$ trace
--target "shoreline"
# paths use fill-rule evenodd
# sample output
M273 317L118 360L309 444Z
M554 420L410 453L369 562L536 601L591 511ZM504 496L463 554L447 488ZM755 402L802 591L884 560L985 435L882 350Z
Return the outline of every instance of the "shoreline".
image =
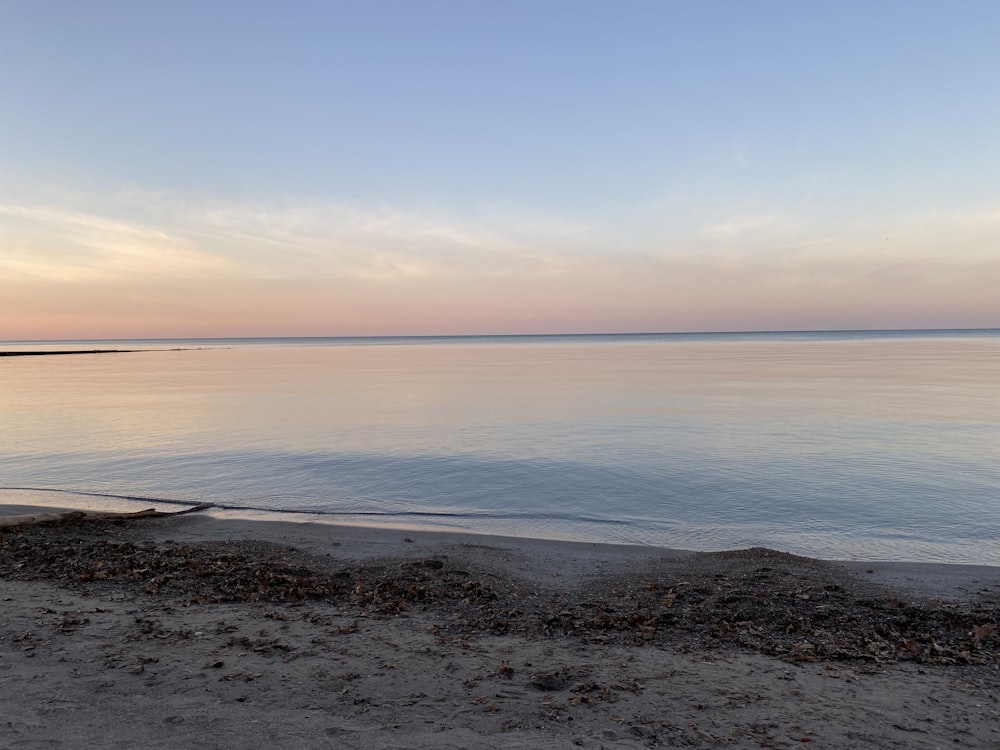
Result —
M992 746L1000 740L1000 567L894 563L834 563L759 548L718 553L323 524L231 520L193 514L178 517L54 524L0 532L0 684L8 719L0 725L0 745L24 747L268 748L273 747L398 748L625 748L671 746L756 748L908 746ZM0 506L0 515L23 515L32 506Z
M920 566L945 566L949 569L987 570L1000 567L1000 562L993 554L984 561L974 557L937 555L901 557L838 554L834 549L822 554L807 546L783 547L779 540L703 547L688 547L668 541L640 542L628 539L600 539L589 535L539 536L529 530L488 529L480 530L464 525L451 525L411 520L404 516L278 509L267 509L210 503L212 507L201 515L227 521L254 523L290 523L294 525L311 525L393 530L431 534L452 534L487 537L586 544L606 544L613 547L634 547L685 551L718 552L749 546L766 546L793 554L859 567L868 566L872 564L898 566L901 572L910 567L915 575L926 573ZM9 508L21 508L20 513L83 510L129 512L149 508L169 512L197 505L198 501L174 500L151 496L110 494L106 491L98 492L16 486L0 488L0 516L14 514Z

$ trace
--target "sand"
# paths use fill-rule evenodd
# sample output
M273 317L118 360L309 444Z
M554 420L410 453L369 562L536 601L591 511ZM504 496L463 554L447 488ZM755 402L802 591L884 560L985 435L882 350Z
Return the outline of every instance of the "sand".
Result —
M638 747L817 748L1000 748L1000 647L997 636L1000 568L880 563L830 563L759 549L709 555L686 551L309 524L253 522L215 515L68 525L0 532L0 748L633 748ZM0 513L14 515L33 511L7 505Z

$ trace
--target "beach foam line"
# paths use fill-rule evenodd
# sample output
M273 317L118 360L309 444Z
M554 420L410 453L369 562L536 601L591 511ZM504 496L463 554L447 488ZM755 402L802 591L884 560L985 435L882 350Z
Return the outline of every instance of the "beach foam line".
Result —
M343 517L396 518L431 518L465 520L512 520L523 519L535 521L566 521L611 526L629 526L630 522L624 520L559 513L490 512L484 511L453 512L425 510L328 510L324 509L302 510L283 508L263 508L258 506L230 503L214 499L208 500L182 500L153 496L119 494L61 488L27 487L0 487L0 492L56 493L143 503L158 503L185 506L200 505L210 501L212 508L263 515L277 514L303 517L301 522L311 522L317 517L339 518Z

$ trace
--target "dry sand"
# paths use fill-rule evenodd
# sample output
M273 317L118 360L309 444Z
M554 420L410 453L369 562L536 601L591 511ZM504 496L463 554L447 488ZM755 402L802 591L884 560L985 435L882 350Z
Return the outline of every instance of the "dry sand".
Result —
M573 748L694 747L759 748L1000 748L1000 646L997 635L1000 568L936 565L826 563L760 549L721 554L309 524L247 522L218 516L191 517L47 526L0 533L0 748ZM8 505L3 514L31 512Z

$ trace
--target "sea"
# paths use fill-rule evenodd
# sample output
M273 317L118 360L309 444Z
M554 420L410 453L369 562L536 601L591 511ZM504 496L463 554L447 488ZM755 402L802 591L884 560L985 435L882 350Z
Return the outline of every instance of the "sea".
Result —
M821 558L1000 565L1000 329L666 334L0 342L0 352L128 349L119 353L0 357L0 503L122 510L213 503L224 515L708 550L763 546Z

